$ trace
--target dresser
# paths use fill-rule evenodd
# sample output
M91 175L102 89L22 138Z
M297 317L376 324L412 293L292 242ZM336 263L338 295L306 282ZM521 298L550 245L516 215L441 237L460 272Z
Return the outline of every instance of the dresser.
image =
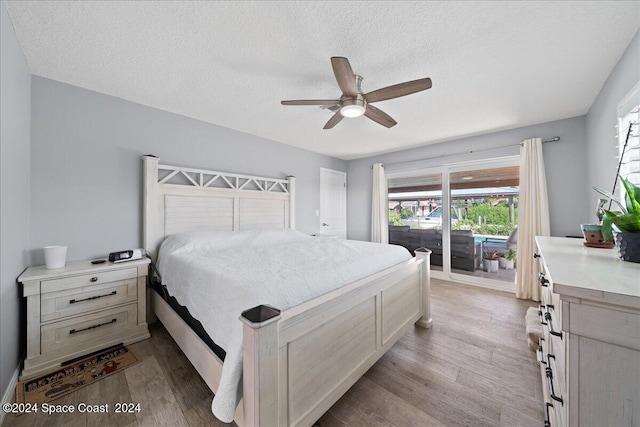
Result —
M18 279L22 286L22 294L26 299L26 312L27 353L20 379L23 380L57 367L66 362L85 355L120 343L129 344L149 337L146 315L146 300L145 295L149 258L115 264L107 262L103 264L94 265L87 261L67 263L65 267L57 269L47 269L43 266L28 268Z
M560 426L602 427L607 426L640 426L640 264L620 261L615 249L586 248L581 239L550 237L536 237L542 272L539 277L542 293L539 315L543 328L537 355L540 362L546 425L553 427Z

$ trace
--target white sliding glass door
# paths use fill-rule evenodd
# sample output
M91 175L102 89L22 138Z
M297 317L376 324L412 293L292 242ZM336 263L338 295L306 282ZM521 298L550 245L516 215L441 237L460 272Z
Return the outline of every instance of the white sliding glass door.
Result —
M396 172L387 174L389 195L389 219L390 243L404 246L411 251L423 246L432 250L431 265L434 277L499 289L513 291L517 264L517 247L509 239L517 225L518 181L518 157L512 157L479 162L457 164L408 172Z

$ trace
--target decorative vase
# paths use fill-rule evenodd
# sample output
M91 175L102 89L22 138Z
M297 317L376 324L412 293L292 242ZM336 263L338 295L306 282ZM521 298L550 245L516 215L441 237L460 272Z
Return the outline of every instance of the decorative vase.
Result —
M615 239L618 248L619 258L624 261L640 263L640 233L632 233L614 232Z
M602 226L598 224L581 224L581 228L583 235L585 239L584 245L589 247L606 248L613 248L614 244L613 240L605 241L602 232Z

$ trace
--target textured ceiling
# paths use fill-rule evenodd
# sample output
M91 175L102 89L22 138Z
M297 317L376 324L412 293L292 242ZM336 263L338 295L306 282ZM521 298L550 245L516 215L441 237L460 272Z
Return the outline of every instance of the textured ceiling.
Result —
M287 2L252 2L6 1L6 5L33 75L38 75L336 157L347 159L585 114L640 25L640 2ZM355 73L364 76L363 91L428 76L434 81L432 90L375 104L399 122L389 130L365 118L345 119L332 130L321 130L331 113L316 107L280 106L280 99L336 98L340 93L330 65L330 56L348 56Z

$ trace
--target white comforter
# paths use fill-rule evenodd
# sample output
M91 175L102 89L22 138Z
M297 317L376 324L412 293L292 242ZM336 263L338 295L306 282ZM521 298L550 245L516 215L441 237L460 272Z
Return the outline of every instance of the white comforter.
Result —
M285 310L410 258L409 252L403 247L365 242L312 237L293 230L271 230L247 232L223 232L208 230L199 230L170 236L162 244L158 259L158 267L164 284L181 305L186 306L193 317L199 320L212 339L226 351L220 384L212 404L213 414L222 421L231 422L242 393L242 325L238 318L242 311L260 304L267 304Z

